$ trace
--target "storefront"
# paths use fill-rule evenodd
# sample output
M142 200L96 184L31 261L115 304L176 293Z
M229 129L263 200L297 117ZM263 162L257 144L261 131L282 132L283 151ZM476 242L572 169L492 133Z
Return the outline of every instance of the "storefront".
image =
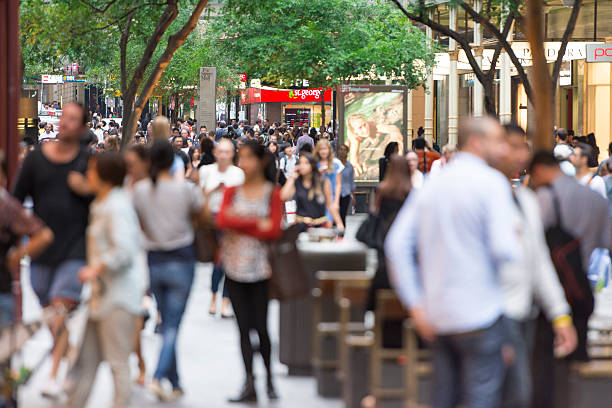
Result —
M241 91L240 105L247 105L247 119L253 122L258 119L268 119L272 122L285 122L292 126L296 124L311 127L320 127L322 118L321 93L319 89L296 89L292 90L261 87L263 88L250 88ZM332 120L332 89L327 89L324 94L326 123Z
M608 145L612 140L612 88L612 43L594 42L569 42L557 83L555 98L555 126L573 130L576 136L584 136L593 132L601 153L600 160L607 158ZM513 99L513 118L522 126L529 127L535 119L535 115L528 101L523 87L516 76ZM545 43L545 48L551 67L559 43Z

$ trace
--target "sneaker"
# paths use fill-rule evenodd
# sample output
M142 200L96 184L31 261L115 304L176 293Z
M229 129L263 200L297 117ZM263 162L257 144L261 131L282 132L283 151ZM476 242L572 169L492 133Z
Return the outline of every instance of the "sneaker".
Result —
M174 400L176 400L182 398L184 395L185 394L183 389L179 387L175 388L173 388L173 389L169 395L169 399Z
M148 385L147 389L152 395L156 396L159 401L166 401L168 400L170 396L164 389L161 383L157 380L152 380L152 382Z
M57 380L53 378L49 378L44 385L42 389L41 394L43 397L51 399L58 399L63 392L63 388Z

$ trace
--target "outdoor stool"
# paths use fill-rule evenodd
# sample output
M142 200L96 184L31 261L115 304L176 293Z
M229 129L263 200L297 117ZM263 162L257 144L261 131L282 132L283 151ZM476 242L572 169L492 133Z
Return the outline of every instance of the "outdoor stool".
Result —
M361 408L362 401L370 392L369 376L364 374L370 371L371 352L374 341L372 332L367 332L363 335L349 335L344 338L347 356L346 360L345 373L343 380L343 397L346 408Z
M376 295L375 321L374 328L374 344L372 349L370 370L371 386L371 393L375 399L377 408L403 407L407 401L409 407L421 408L425 406L418 396L428 395L424 390L428 384L423 380L431 376L432 370L427 351L418 349L418 340L415 332L408 319L407 313L394 291L390 290L378 290ZM399 347L388 347L383 338L385 323L390 322L403 322L399 329L401 340L398 344Z
M348 287L350 282L370 280L369 274L363 271L319 271L316 275L317 282L316 287L312 292L313 310L313 325L312 329L313 341L313 358L312 362L317 380L318 395L329 397L339 397L342 393L342 387L336 372L340 367L340 345L342 333L364 332L363 318L364 310L352 313L349 306L347 313L350 317L346 319L344 329L340 320L341 314L338 309L338 301L337 296L341 293L352 294ZM351 314L356 315L354 320L350 318ZM343 290L339 289L342 281Z

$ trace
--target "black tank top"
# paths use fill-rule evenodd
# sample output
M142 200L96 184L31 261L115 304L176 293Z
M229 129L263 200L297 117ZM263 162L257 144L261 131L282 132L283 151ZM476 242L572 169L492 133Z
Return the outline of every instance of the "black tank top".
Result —
M325 216L326 212L325 201L323 194L318 195L313 193L313 197L311 201L309 198L309 190L305 188L300 178L296 178L295 182L296 194L295 192L296 208L296 215L304 217L309 217L315 219Z

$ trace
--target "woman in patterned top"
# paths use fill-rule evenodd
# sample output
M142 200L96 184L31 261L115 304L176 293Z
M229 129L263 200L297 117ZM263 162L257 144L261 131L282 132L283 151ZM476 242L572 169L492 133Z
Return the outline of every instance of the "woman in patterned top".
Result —
M261 354L267 370L267 393L269 399L278 399L272 380L271 361L271 344L267 328L268 294L268 283L271 276L271 268L269 263L267 242L280 237L283 208L279 190L275 185L276 170L273 158L266 152L264 147L255 141L248 141L241 147L238 157L238 164L245 174L245 181L242 186L226 188L220 212L217 217L217 226L224 231L221 243L221 259L225 269L227 280L226 284L235 314L240 334L242 355L246 373L245 385L237 397L229 400L231 402L253 402L257 400L252 366L253 350L249 335L250 328L255 328L258 334Z

